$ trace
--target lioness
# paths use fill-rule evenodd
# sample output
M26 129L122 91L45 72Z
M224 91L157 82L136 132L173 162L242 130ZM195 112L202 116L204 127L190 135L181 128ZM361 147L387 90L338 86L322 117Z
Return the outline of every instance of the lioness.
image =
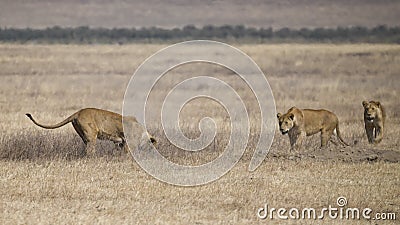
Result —
M84 108L73 114L60 123L53 125L44 125L39 123L34 120L31 114L27 113L26 116L32 120L36 125L46 129L53 129L61 127L71 122L75 130L86 145L85 152L93 155L95 152L96 139L107 140L112 141L127 152L130 152L126 144L123 128L123 117L119 114L101 109L91 108ZM134 137L139 139L138 146L142 145L146 142L156 143L155 139L147 133L142 125L138 123L134 117L124 117L124 122L125 124L129 123L129 129L134 129L134 133L139 134Z
M383 137L385 118L386 120L386 114L384 108L380 102L378 101L372 101L368 102L363 100L362 104L364 108L364 120L365 128L367 136L369 143L373 143L378 144L376 143L382 142L381 141Z
M338 137L343 145L348 145L342 138L340 134L339 127L338 119L336 115L329 111L321 109L320 110L306 109L299 109L295 107L291 107L286 114L277 113L277 117L279 122L279 127L282 134L288 134L290 140L291 150L300 149L305 136L309 136L321 132L321 147L325 147L330 139L335 129Z

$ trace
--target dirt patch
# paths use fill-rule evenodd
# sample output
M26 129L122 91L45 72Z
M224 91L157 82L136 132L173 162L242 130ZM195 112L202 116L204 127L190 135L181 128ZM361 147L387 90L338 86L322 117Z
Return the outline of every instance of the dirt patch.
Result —
M307 151L286 153L280 152L273 152L269 153L268 158L274 158L290 160L314 159L317 161L332 161L351 162L355 163L364 162L375 162L380 161L394 163L400 163L400 152L392 150L383 150L374 148L354 147L347 147L337 148L331 147L333 148L321 149L316 149Z

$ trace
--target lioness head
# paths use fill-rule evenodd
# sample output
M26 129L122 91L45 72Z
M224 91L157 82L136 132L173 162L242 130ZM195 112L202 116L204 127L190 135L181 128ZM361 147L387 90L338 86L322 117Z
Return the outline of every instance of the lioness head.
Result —
M368 121L372 121L377 117L381 106L380 102L376 101L372 101L368 102L367 101L363 101L362 104L364 108L364 114L366 118Z
M151 145L156 146L157 142L155 138L147 132L145 128L133 117L124 117L123 121L124 127L125 139L129 139L129 143L130 147L138 148L140 150L148 149Z
M287 113L283 115L280 113L278 113L277 116L279 124L279 126L280 130L283 135L287 134L289 131L294 125L294 114L292 113Z

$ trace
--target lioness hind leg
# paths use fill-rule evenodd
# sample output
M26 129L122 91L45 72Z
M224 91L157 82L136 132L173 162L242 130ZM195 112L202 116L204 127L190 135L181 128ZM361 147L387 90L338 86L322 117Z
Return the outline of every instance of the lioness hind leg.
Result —
M327 145L333 134L334 129L331 129L327 130L322 130L321 133L321 148L325 148Z
M94 156L96 152L95 146L96 147L97 134L93 132L84 131L84 137L86 140L86 150L85 148L86 154L93 156Z
M85 144L85 145L87 144L87 140L83 132L83 131L79 125L76 121L75 119L72 123L73 126L75 130Z
M330 138L330 135L328 135L325 133L326 134L321 134L321 146L319 147L323 148L326 147Z

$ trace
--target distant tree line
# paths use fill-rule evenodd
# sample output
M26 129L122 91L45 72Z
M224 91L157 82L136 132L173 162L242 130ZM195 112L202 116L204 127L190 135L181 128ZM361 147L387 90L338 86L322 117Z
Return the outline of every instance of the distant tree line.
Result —
M86 26L73 28L64 28L56 26L44 29L35 29L27 28L23 29L11 28L0 28L0 42L15 42L24 43L28 42L47 43L76 43L80 44L95 43L118 43L120 44L134 42L162 42L198 39L207 39L231 41L264 43L275 42L348 42L352 43L356 42L377 43L395 43L400 44L400 27L388 27L383 25L372 28L361 27L357 26L353 27L321 28L310 29L308 28L297 29L285 28L279 29L246 27L242 25L231 26L231 25L218 26L208 25L201 28L192 25L188 25L182 28L167 29L154 27L146 28L115 28L111 29L105 28L91 28Z

